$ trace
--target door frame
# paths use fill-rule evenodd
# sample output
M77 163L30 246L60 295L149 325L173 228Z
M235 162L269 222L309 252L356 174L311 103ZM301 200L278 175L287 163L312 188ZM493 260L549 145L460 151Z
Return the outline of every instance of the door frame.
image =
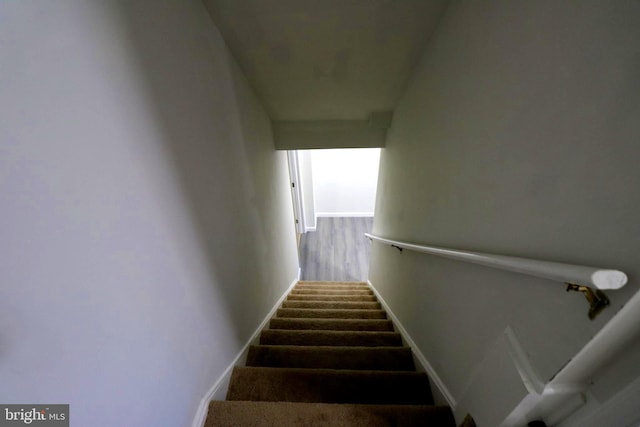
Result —
M306 226L304 218L304 207L302 189L298 156L297 150L287 150L287 156L289 168L289 182L292 198L295 227L297 234L303 234L306 232Z

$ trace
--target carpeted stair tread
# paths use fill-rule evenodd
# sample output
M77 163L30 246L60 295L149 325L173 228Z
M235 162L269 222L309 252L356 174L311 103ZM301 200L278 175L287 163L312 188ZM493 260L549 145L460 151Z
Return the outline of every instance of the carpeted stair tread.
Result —
M301 283L296 284L293 289L337 289L335 290L344 289L357 289L355 290L370 289L368 284L329 284Z
M373 295L323 295L319 294L299 295L295 295L289 294L285 301L344 301L367 302L377 302L377 298Z
M395 332L365 331L318 331L266 329L261 332L260 345L286 345L309 346L402 346L401 334Z
M415 370L411 349L407 347L349 347L327 346L300 346L270 345L260 345L256 346L250 346L246 364L248 366L307 368L345 369L362 370L370 370L411 371Z
M209 413L205 427L235 426L240 427L279 427L286 426L309 427L313 426L336 427L386 427L390 426L403 427L456 427L450 408L446 407L419 405L368 405L280 402L215 401L209 405Z
M428 376L424 373L416 372L411 348L403 346L401 335L397 333L367 282L335 282L301 281L296 284L270 321L268 328L261 331L260 344L249 346L245 367L235 367L230 378L226 401L211 401L205 427L248 426L265 427L296 426L323 426L358 427L397 426L456 427L450 407L434 407Z
M392 322L386 319L331 319L303 318L276 318L271 319L269 325L269 329L300 330L338 330L342 331L346 330L353 331L393 331L394 329Z
M307 308L330 309L381 309L380 303L376 302L345 301L344 301L284 301L282 305L283 308Z
M298 318L327 318L360 319L386 319L386 312L382 310L356 309L329 309L279 308L276 313L277 317Z
M324 289L339 290L344 289L349 290L353 289L354 290L370 290L369 286L366 284L337 284L333 285L319 284L298 284L292 289Z
M353 286L358 286L369 287L368 282L360 281L304 281L302 280L297 282L296 286L311 286L315 285L320 286L342 286L346 285Z
M370 289L319 289L293 289L289 294L296 295L328 295L326 296L335 295L374 295Z
M314 369L257 367L235 367L227 394L227 400L282 401L336 403L383 404L407 404L418 405L433 404L428 377L423 373L411 372Z

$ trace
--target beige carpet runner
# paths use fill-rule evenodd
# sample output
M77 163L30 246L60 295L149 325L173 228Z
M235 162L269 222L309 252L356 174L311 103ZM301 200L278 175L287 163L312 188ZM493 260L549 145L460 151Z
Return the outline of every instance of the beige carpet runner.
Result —
M246 366L234 368L231 378L226 401L211 401L205 427L244 426L417 426L454 427L455 423L449 407L434 406L427 375L416 372L410 348L403 346L402 340L367 284L359 282L298 282L261 335L260 344L250 347Z

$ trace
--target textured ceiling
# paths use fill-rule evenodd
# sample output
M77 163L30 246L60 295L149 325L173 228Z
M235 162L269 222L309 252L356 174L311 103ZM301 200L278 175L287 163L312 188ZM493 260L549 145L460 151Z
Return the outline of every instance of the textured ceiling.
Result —
M413 69L448 0L204 0L205 5L243 71L273 120L364 120L371 112L393 110L407 83Z

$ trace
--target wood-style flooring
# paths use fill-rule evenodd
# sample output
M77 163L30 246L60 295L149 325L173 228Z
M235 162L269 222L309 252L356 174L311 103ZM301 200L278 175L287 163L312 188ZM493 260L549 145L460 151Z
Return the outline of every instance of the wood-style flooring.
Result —
M373 217L323 217L317 219L316 231L306 233L302 235L300 246L301 280L340 281L367 281L368 273L371 245L369 240L364 236L364 232L371 232L373 224Z

